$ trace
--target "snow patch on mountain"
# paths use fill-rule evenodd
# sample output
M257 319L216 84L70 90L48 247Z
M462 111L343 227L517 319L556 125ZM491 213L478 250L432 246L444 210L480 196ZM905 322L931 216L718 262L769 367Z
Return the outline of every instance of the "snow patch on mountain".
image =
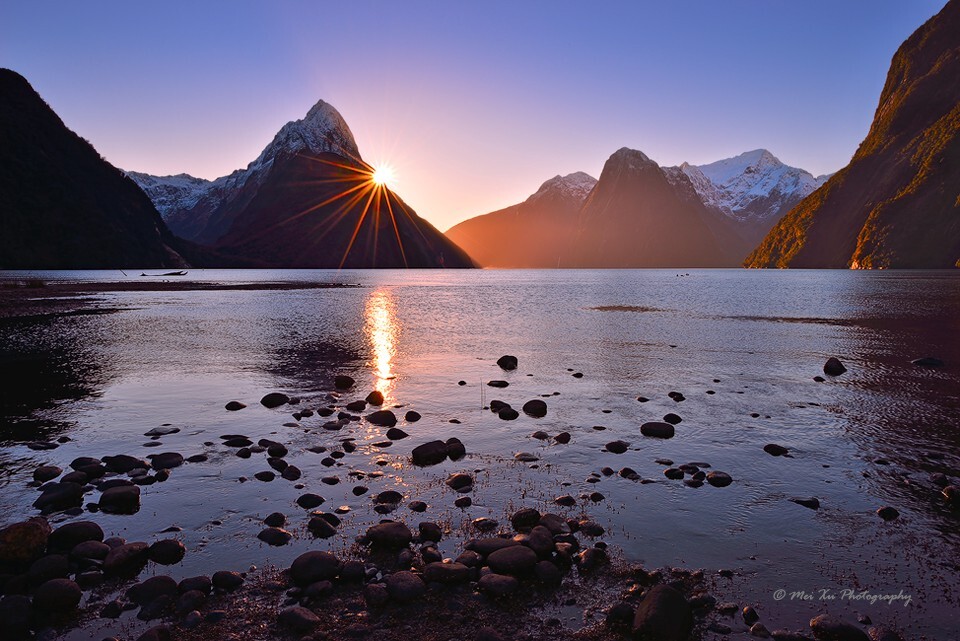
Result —
M528 198L526 202L532 203L544 198L558 198L567 199L578 202L583 202L596 184L598 180L583 172L575 172L564 176L558 175L544 182L536 192Z

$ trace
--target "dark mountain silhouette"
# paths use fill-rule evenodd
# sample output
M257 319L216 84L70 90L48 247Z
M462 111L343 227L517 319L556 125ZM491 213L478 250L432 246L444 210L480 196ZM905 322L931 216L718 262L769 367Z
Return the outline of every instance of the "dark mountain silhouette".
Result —
M579 210L597 180L582 172L562 176L557 176L543 183L537 191L522 203L464 221L447 230L446 235L466 251L480 266L503 268L542 268L567 266L577 232Z
M128 172L153 200L174 232L224 253L242 256L264 266L314 268L473 267L468 255L405 204L395 193L372 182L373 169L362 160L350 129L335 108L320 100L303 119L286 124L256 160L245 168L211 182L183 174L164 177Z
M576 267L630 268L635 267L717 267L736 266L746 252L745 241L737 235L728 219L704 206L692 184L683 174L668 177L662 168L640 151L623 148L612 155L606 162L599 179L580 211L578 232L568 265Z
M894 55L871 129L848 165L788 213L745 261L747 267L842 268L942 268L954 266L960 258L960 46L960 0L953 0L908 38Z
M188 264L182 253L204 255L175 238L166 227L154 206L135 183L103 159L87 141L70 131L23 77L9 69L0 69L0 243L0 267L10 269L48 269L178 267Z

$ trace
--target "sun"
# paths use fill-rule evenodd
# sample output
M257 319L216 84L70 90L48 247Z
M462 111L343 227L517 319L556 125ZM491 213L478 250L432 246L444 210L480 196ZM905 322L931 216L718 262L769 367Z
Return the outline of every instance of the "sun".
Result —
M377 186L389 188L395 183L395 176L393 168L385 164L374 168L371 178L372 182Z

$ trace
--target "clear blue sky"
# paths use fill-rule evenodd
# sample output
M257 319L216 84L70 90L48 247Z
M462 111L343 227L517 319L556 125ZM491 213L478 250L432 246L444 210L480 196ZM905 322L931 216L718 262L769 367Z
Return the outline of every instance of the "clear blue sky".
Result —
M439 228L522 200L552 175L582 170L597 177L607 156L623 145L641 150L662 165L708 162L764 146L785 162L817 174L835 171L847 162L870 125L891 56L905 38L943 6L943 0L854 0L836 1L704 0L684 2L299 2L3 2L0 6L0 64L24 75L73 130L90 140L109 161L122 168L164 174L185 172L212 179L250 163L285 122L302 117L318 98L335 105L349 123L366 161L392 163L398 178L396 191Z

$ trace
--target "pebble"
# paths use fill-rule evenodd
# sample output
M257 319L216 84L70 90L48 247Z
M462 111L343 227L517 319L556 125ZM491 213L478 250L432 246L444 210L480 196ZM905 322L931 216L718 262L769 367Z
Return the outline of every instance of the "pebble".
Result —
M675 429L672 424L663 422L647 422L642 424L640 430L642 435L650 437L668 439L673 437L675 433Z
M628 443L621 440L617 440L607 443L605 447L607 451L616 454L621 454L626 452L629 446Z

